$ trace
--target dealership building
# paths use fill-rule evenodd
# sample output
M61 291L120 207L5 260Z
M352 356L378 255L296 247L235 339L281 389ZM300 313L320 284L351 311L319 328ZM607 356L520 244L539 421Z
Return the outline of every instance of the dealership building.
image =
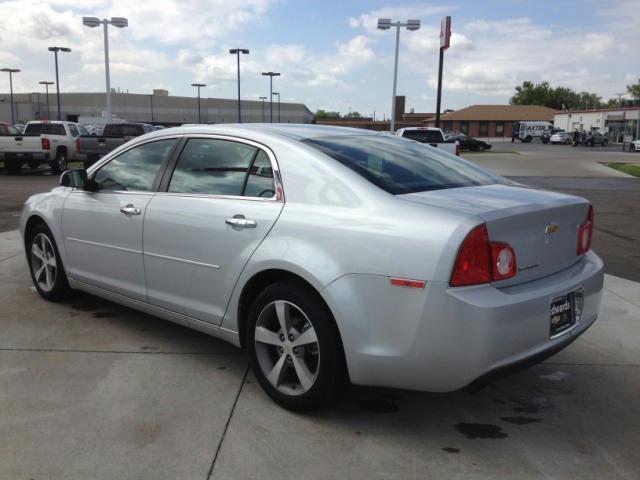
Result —
M158 124L167 126L198 122L198 99L193 97L170 96L167 90L154 90L153 94L138 94L114 92L111 96L113 117L124 120ZM61 119L74 122L87 123L104 123L106 99L106 93L61 93ZM201 123L237 123L237 99L201 98L200 103ZM16 118L15 123L24 123L30 120L44 120L48 118L46 93L30 93L28 94L14 94ZM304 104L273 101L273 122L292 123L310 123L313 119L313 114ZM259 100L242 100L241 105L243 123L270 122L270 103ZM10 94L0 93L0 121L11 122L11 109ZM55 91L49 93L50 118L55 120L58 114Z
M608 139L610 143L617 143L630 142L640 138L640 106L623 108L573 111L557 112L554 116L554 127L569 131L575 130L586 131L593 129L597 129L608 133Z

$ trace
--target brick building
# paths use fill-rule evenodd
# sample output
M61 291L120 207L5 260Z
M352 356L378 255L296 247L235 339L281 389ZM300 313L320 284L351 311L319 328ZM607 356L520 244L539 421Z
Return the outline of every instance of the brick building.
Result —
M510 137L512 132L512 123L519 121L546 121L553 122L554 116L557 111L548 107L533 105L472 105L440 116L440 127L445 131L460 131L474 137ZM435 126L435 117L428 119L424 122L426 126Z

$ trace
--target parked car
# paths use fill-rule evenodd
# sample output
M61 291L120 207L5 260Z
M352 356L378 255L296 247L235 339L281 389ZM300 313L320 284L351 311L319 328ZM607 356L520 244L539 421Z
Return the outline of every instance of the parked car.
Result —
M555 128L551 128L544 131L540 139L543 144L548 144L550 141L551 136L558 132L563 131L565 130L563 130Z
M458 156L460 152L460 147L458 143L447 142L441 129L432 127L408 127L406 128L402 128L396 131L397 136L427 144L433 147L438 148Z
M0 160L5 160L5 151L14 149L18 144L22 144L22 133L12 124L4 122L0 122ZM11 172L11 165L5 167ZM11 159L11 152L9 157Z
M478 151L481 152L492 148L492 145L488 142L481 140L473 138L465 134L460 132L456 132L447 136L446 141L452 143L457 141L459 144L461 149L464 150Z
M584 198L523 187L438 148L366 130L311 125L247 124L170 128L132 139L87 170L69 170L61 176L61 187L27 199L19 222L34 287L45 300L62 301L76 288L216 336L249 350L256 378L271 398L288 409L303 409L326 404L346 377L356 384L443 392L482 383L509 369L546 358L570 344L597 320L603 285L603 262L590 249L594 210Z
M563 144L568 145L573 142L572 135L571 133L564 130L560 130L551 135L549 141L552 144Z
M32 168L36 168L42 163L47 163L51 161L51 139L43 136L40 132L29 131L22 133L15 127L6 123L3 129L4 133L0 133L0 157L3 158L6 170L10 174L17 174L26 162ZM57 164L52 164L52 168L56 168Z
M88 168L106 154L132 139L141 135L154 131L153 125L139 123L108 123L102 132L95 135L86 135L81 137L79 141L79 151L86 156L85 164L85 168Z
M551 130L553 126L549 121L523 121L514 123L514 131L517 132L517 138L521 140L524 143L529 143L536 139L541 139L545 131Z
M630 151L636 152L640 151L640 139L630 142Z
M608 143L608 136L597 130L591 130L586 133L585 138L583 142L584 146L594 147L594 145L606 146Z

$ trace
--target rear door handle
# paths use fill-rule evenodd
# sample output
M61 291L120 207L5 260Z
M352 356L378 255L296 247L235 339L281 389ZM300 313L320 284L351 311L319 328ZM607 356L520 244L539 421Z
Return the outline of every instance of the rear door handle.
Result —
M137 215L141 215L141 210L132 204L125 205L127 206L121 208L120 211L127 216Z
M244 215L237 214L232 217L226 219L225 222L230 225L235 229L252 228L256 228L257 224L256 221L244 218Z

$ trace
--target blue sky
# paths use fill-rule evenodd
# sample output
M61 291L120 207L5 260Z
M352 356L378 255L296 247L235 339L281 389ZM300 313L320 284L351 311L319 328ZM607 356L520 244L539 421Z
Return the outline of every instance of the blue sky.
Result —
M242 57L242 98L257 98L268 93L268 80L259 74L270 69L283 73L273 85L285 101L304 102L312 111L321 108L347 113L349 109L366 114L389 115L393 66L394 32L375 29L377 17L389 17L395 20L420 19L423 27L417 32L401 31L401 39L398 93L407 95L407 107L420 111L434 111L439 23L443 15L452 15L453 44L445 57L443 108L459 108L476 103L506 103L515 86L528 79L595 92L606 98L625 91L625 86L640 77L640 10L638 0L530 1L456 1L452 2L257 0L137 0L49 0L0 0L0 65L23 69L15 78L14 87L19 92L39 91L38 80L54 80L52 55L47 50L48 45L69 46L74 52L60 56L61 91L103 91L104 83L102 31L81 26L82 15L129 17L130 28L110 31L112 86L138 93L150 93L153 88L165 88L175 95L193 95L192 81L208 83L202 96L235 97L235 58L226 52L233 47L249 48L252 54ZM0 76L0 91L8 91L7 74Z

